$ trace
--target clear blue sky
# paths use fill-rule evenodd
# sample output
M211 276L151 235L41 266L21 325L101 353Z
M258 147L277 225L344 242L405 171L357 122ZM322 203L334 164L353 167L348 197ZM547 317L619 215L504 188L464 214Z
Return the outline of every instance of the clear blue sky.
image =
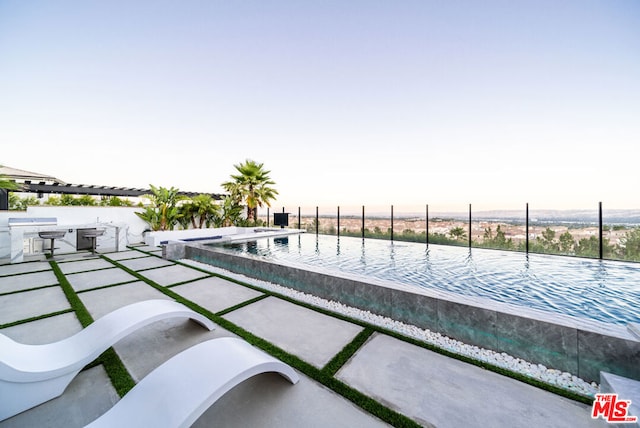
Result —
M0 1L0 164L52 175L71 183L134 187L173 186L189 191L218 192L234 170L233 165L250 158L265 164L281 193L275 206L425 206L465 210L468 202L479 208L520 208L527 202L539 208L592 208L601 200L606 207L638 208L640 133L640 2L636 0L498 1L75 1Z

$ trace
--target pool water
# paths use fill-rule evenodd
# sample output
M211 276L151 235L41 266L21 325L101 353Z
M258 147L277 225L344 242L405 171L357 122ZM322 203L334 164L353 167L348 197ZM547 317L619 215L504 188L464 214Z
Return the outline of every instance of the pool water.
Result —
M311 265L329 272L362 275L403 284L449 291L461 295L482 297L502 302L593 320L624 325L629 322L640 322L640 263L595 260L562 256L555 256L449 246L322 235L302 234L283 238L266 238L248 242L229 244L222 246L228 251L255 255L286 264Z

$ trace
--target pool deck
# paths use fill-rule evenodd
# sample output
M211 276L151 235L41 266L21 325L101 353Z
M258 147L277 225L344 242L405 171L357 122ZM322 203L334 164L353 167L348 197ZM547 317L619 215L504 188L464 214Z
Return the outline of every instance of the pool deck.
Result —
M121 252L91 256L86 253L56 255L56 262L80 300L94 319L125 305L147 299L170 298L163 290L175 293L258 337L267 341L320 370L363 330L362 326L237 283L194 268L162 259L159 247L137 246ZM447 427L603 427L604 421L590 419L591 407L383 334L376 331L334 375L337 380L424 426ZM298 371L302 381L293 386L276 374L258 375L235 388L211 406L193 426L260 427L370 427L387 425L327 387ZM72 309L49 263L42 259L29 262L0 266L0 332L20 342L34 344L57 341L83 328L73 311L34 321L19 322ZM62 396L1 422L0 428L37 426L80 427L94 420L120 400L101 364L81 372ZM236 335L220 326L210 332L187 320L173 319L154 323L121 340L113 347L136 383L160 364L181 351L207 339ZM244 302L250 303L229 311Z

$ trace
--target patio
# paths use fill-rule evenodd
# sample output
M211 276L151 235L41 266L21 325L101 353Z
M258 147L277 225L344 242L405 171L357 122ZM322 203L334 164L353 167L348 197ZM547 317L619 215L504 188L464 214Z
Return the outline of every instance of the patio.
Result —
M383 426L391 424L448 427L460 426L525 427L600 427L600 421L591 419L589 406L437 353L385 333L375 327L312 307L254 286L218 276L198 266L165 261L158 247L136 246L120 252L87 257L87 253L56 255L56 261L50 264L42 258L19 264L0 266L0 332L22 343L47 343L69 336L82 328L80 311L85 310L94 320L123 305L147 299L178 299L216 322L216 330L208 332L185 320L161 321L140 330L117 343L113 348L133 381L138 382L164 361L195 344L215 337L240 336L284 360L301 374L301 382L293 387L276 374L259 375L235 388L207 410L194 426L350 426ZM93 421L119 400L119 395L107 372L111 369L98 361L80 373L62 396L0 423L0 427L49 426L79 427ZM372 399L374 415L353 403ZM84 309L70 302L77 298Z

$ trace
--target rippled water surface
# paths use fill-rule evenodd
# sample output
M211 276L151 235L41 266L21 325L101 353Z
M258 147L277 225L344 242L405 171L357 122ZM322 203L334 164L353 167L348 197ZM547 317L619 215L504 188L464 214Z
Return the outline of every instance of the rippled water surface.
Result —
M271 260L322 267L328 271L347 272L407 284L450 291L461 295L478 296L509 303L590 319L613 323L640 322L640 264L500 251L424 244L307 234L281 238L266 238L245 243L224 245L229 250L263 256Z

